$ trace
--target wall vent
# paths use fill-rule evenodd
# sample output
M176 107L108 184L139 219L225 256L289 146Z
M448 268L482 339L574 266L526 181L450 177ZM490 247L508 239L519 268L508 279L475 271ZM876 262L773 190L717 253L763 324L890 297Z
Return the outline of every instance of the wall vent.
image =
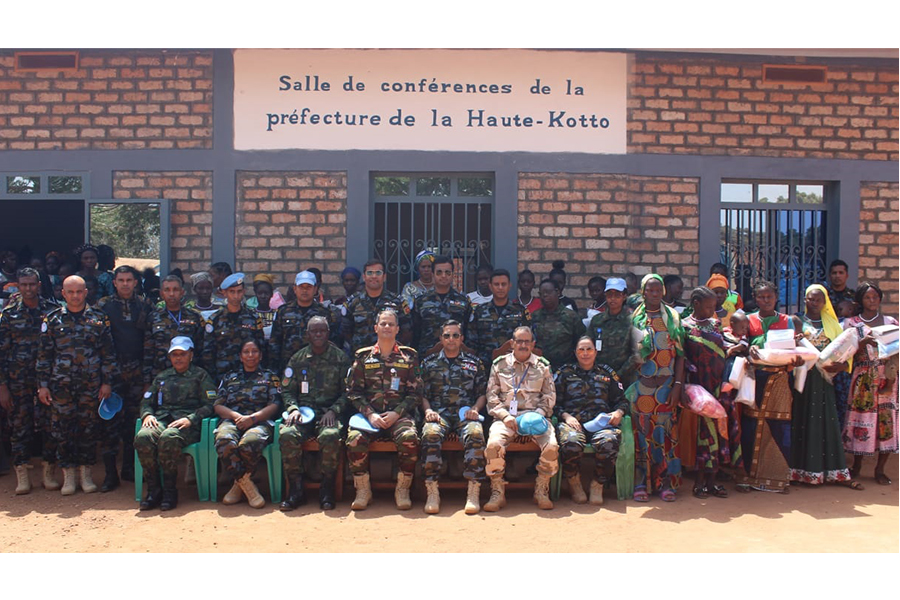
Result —
M763 83L788 83L811 84L820 84L827 83L827 66L789 65L763 65Z
M77 70L79 66L79 53L76 51L54 51L50 52L15 52L15 67L16 71L68 71Z

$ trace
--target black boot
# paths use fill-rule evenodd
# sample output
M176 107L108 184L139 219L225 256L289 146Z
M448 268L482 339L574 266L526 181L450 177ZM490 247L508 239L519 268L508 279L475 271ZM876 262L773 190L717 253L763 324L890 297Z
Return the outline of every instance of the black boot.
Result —
M123 462L120 474L121 479L124 481L134 482L134 450L132 444L125 444L123 454Z
M160 505L161 511L167 511L175 509L178 503L178 494L173 481L171 487L164 487L162 493L162 501Z
M330 510L334 509L336 505L335 496L335 474L324 474L319 490L319 498L320 508L323 510Z
M148 473L145 481L148 491L146 498L140 502L140 510L145 511L153 509L159 506L162 500L163 493L158 474L157 472L154 477Z
M100 490L103 493L112 491L118 487L120 483L117 473L116 460L116 454L104 454L103 459L105 470L105 478L101 485Z
M302 475L297 475L292 477L288 476L288 483L287 496L280 506L280 510L285 512L293 510L307 502L303 485Z
M10 459L5 440L0 440L0 475L5 475L9 473L11 469Z

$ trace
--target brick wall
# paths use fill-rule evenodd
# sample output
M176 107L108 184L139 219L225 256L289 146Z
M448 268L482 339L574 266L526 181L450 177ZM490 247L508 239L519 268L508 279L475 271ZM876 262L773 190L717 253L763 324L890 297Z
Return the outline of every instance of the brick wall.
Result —
M539 280L548 274L553 260L565 260L568 277L565 295L577 300L588 300L586 284L592 276L622 276L630 270L642 276L651 271L664 275L672 273L682 275L686 290L697 285L699 254L698 229L699 180L695 178L649 177L614 174L520 173L518 199L518 269L530 268Z
M192 273L208 269L212 256L212 172L151 172L115 171L113 178L113 199L151 199L160 198L169 202L170 210L170 268L181 268L186 278Z
M113 51L81 50L80 69L70 72L15 72L14 53L0 52L0 150L192 148L212 148L212 53L184 51Z
M251 278L259 272L274 273L277 286L282 290L293 283L294 274L311 266L323 271L324 286L322 290L326 297L343 294L339 279L340 273L346 265L347 176L345 172L238 172L238 189L236 236L236 268Z
M771 156L883 160L898 161L898 65L879 67L837 63L828 65L827 84L788 84L762 83L763 64L786 63L785 59L752 59L736 62L690 57L647 57L637 54L630 63L628 109L628 152Z
M860 192L861 200L860 223L860 231L859 280L868 279L874 281L885 294L882 305L885 313L896 316L898 312L898 281L900 274L898 267L898 231L900 231L900 214L898 210L898 183L862 182Z

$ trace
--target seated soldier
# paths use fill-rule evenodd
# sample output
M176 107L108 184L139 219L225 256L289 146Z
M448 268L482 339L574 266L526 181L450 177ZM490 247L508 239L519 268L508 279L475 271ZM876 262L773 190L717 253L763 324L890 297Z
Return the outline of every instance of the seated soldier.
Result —
M177 491L176 487L177 461L184 447L200 441L200 427L203 419L213 413L212 405L217 396L216 388L208 373L192 363L194 345L190 338L185 336L173 337L169 350L169 357L173 367L164 370L155 377L149 389L144 395L140 410L143 427L134 438L134 447L143 469L148 491L146 498L140 504L140 511L149 510L158 506L164 511L174 509L177 505Z

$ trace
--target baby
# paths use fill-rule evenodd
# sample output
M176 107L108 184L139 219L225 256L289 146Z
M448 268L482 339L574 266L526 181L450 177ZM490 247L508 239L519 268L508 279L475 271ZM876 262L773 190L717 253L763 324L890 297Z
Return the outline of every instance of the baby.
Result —
M839 302L835 307L835 311L841 323L843 323L844 319L853 317L856 313L856 304L853 300L845 299Z
M730 320L730 326L723 328L723 335L727 352L727 357L731 358L738 355L746 355L749 347L748 337L749 331L749 320L743 310L739 309L732 314Z

